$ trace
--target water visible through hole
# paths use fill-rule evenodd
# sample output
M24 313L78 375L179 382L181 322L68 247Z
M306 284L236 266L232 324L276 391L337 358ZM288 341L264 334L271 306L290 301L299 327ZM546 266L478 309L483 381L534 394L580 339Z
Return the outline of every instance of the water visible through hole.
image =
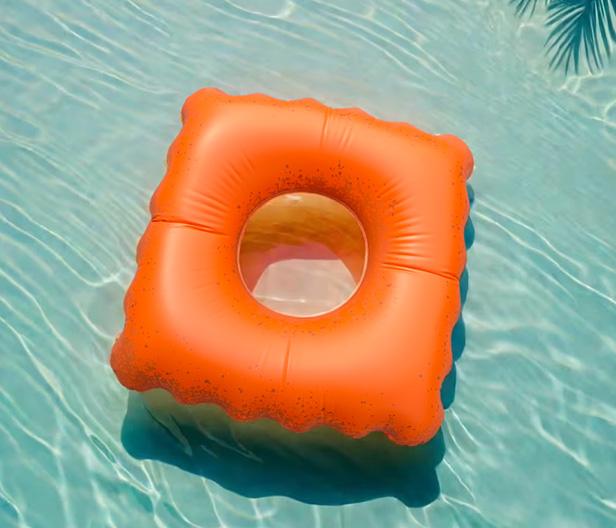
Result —
M240 270L245 284L259 302L276 312L299 317L308 317L326 313L340 306L352 296L362 277L366 259L366 245L363 231L353 213L345 206L337 201L319 194L302 192L282 194L265 203L248 220L240 246Z

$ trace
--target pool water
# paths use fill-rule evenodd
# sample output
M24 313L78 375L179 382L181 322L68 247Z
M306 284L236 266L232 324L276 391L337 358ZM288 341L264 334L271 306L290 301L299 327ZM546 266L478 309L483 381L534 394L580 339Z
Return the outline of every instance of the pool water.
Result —
M182 527L369 527L610 527L616 525L616 219L616 67L608 67L601 75L570 77L549 70L542 46L546 33L539 17L522 23L503 0L3 0L0 31L0 526L33 528ZM431 133L453 133L466 141L475 156L473 221L477 235L468 260L470 287L465 307L466 347L457 365L457 391L441 432L445 450L434 477L423 479L419 462L433 456L423 450L407 468L409 486L441 491L408 503L363 485L352 467L334 482L360 481L352 494L309 493L312 482L299 483L278 467L293 493L254 478L250 487L244 484L242 459L252 461L245 477L268 473L274 452L255 454L231 435L210 438L199 453L208 469L200 472L182 457L188 446L155 430L158 424L131 402L108 365L110 346L123 323L122 296L135 271L134 248L148 221L147 202L163 176L166 149L179 130L179 110L187 95L207 85L235 94L259 92L286 99L310 96L332 106L357 106L383 119L408 122Z

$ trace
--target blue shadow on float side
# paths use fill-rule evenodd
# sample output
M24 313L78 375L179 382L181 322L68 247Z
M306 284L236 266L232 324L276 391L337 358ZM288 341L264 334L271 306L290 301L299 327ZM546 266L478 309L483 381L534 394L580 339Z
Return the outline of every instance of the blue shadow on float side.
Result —
M122 442L128 453L135 458L158 460L214 481L226 489L246 497L286 496L309 504L336 505L356 503L383 497L395 497L409 507L422 507L434 501L441 493L436 468L445 456L445 446L442 431L425 444L413 447L396 445L383 434L376 432L359 439L352 439L328 427L318 427L301 434L290 432L271 420L264 419L253 422L236 422L230 419L222 409L214 405L185 406L179 404L164 390L156 390L141 394L130 392L126 416L122 428ZM445 409L451 405L455 396L456 375L455 362L461 357L465 344L465 328L461 315L452 332L452 351L454 363L442 386L441 397ZM465 229L465 243L468 250L474 241L474 229L469 216ZM460 281L461 302L463 306L468 292L468 275L465 269ZM474 191L468 186L469 202L474 203Z
M456 363L461 357L465 347L466 341L466 333L462 310L459 318L452 331L451 341L453 361L452 367L450 372L445 378L441 387L441 400L445 409L448 409L454 401L457 376L456 371ZM466 245L467 252L473 244L475 239L475 232L473 223L469 215L464 232L465 247ZM466 266L460 278L460 286L461 306L463 307L466 301L469 285L468 270ZM473 188L469 185L467 186L469 201L472 209L475 200Z

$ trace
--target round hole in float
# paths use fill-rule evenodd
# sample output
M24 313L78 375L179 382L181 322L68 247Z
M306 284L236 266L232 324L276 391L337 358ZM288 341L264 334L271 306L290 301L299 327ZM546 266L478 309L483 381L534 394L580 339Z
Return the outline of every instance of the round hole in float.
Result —
M361 281L365 269L367 248L364 232L355 215L343 204L333 199L317 193L293 192L278 195L261 205L247 221L240 241L239 258L240 273L246 287L258 302L279 313L299 317L310 317L330 312L345 303L353 294Z

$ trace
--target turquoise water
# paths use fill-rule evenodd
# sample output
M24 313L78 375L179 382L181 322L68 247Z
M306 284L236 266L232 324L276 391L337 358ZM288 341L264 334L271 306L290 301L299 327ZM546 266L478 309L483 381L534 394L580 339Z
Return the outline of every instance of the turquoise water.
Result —
M599 76L568 78L548 70L542 47L545 32L538 19L522 24L503 0L207 0L3 0L0 38L0 527L239 527L607 527L616 525L616 270L616 70L614 65ZM123 441L128 397L108 366L109 347L123 323L122 298L134 272L134 248L148 220L147 201L163 175L166 149L179 130L178 113L186 96L205 85L236 94L263 92L283 99L310 96L332 106L358 106L381 118L407 121L431 133L454 133L466 141L476 157L474 222L477 237L469 256L470 289L464 313L468 342L458 365L456 397L443 425L444 459L436 468L441 496L425 505L411 508L391 496L339 505L308 504L276 494L249 499L226 486L225 469L208 479L172 463L134 458Z

